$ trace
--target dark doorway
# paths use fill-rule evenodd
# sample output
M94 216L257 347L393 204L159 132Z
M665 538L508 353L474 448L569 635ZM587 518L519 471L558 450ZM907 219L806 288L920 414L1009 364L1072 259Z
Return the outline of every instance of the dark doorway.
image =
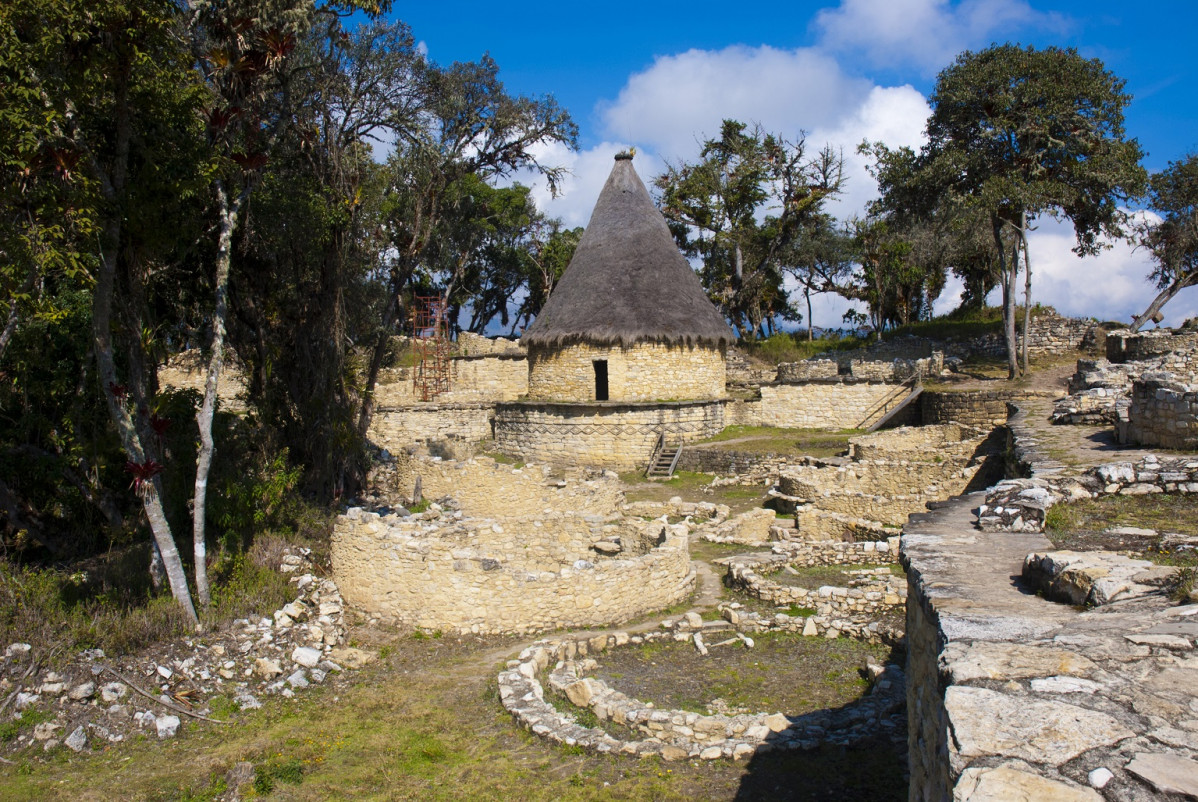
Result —
M595 399L598 401L606 401L609 397L608 374L608 364L607 360L595 360L593 363L595 378Z

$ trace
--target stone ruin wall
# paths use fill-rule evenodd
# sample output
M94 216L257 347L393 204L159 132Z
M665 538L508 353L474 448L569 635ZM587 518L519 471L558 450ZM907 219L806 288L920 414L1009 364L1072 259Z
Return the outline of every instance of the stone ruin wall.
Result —
M1174 450L1198 450L1198 385L1165 380L1143 379L1133 382L1127 423L1120 425L1119 441Z
M986 429L972 427L953 422L915 427L904 427L851 438L849 446L849 458L856 461L869 461L873 460L937 462L952 459L967 461L972 458L981 442L988 434Z
M394 453L399 453L411 445L419 443L452 445L459 444L466 446L491 437L493 430L494 407L490 404L425 404L427 405L393 408L377 408L373 416L368 434L373 443Z
M695 580L687 547L688 526L624 517L618 508L624 499L615 476L577 470L561 480L545 465L514 468L483 458L461 462L411 458L400 462L387 477L377 479L385 494L398 500L410 497L416 476L420 476L425 497L446 503L409 517L395 510L351 508L336 521L332 543L333 569L346 600L369 613L422 629L498 634L613 624L680 601L692 592Z
M1159 593L1086 611L1014 588L1010 578L1027 566L1028 555L1053 549L1038 530L981 531L975 527L977 509L985 513L989 496L978 493L956 499L932 512L913 517L904 528L900 551L909 582L906 626L909 793L910 800L1005 799L1118 800L1172 798L1184 789L1198 790L1198 738L1194 731L1198 671L1192 657L1198 629L1188 606L1176 606ZM1126 462L1092 468L1097 492L1135 494L1184 489L1163 462L1150 455L1138 467ZM1042 454L1021 410L1010 421L1017 459L1032 476L1020 481L1037 491L1053 483L1066 487L1079 482ZM1032 493L1028 502L1043 512L1042 494Z
M947 342L914 336L901 337L872 345L856 355L872 360L919 359L930 357L937 350L942 350L947 357L966 358L977 356L1006 356L1006 344L1001 332L974 338ZM1097 326L1094 320L1062 317L1049 307L1032 318L1029 327L1029 355L1065 354L1079 350L1093 340ZM1021 346L1023 337L1021 324L1017 330L1017 341Z
M610 402L643 402L718 399L725 396L725 351L723 347L675 345L651 342L639 342L630 347L602 347L580 344L557 347L535 346L529 350L528 398L532 400L566 402L595 402L595 374L593 361L607 360L609 398Z
M158 380L161 387L177 390L194 390L202 397L205 391L207 368L207 361L199 349L192 349L172 356L158 371ZM244 370L230 354L225 359L217 389L220 410L241 414L248 411L243 398L245 387L245 377Z
M1106 339L1106 359L1113 363L1123 363L1148 360L1178 352L1198 352L1198 331L1187 329L1161 329L1133 333L1129 330L1117 330L1108 333Z
M609 516L623 504L623 494L614 476L582 470L571 471L562 479L553 478L556 474L549 466L531 464L520 468L500 463L489 457L479 456L463 461L428 459L410 459L400 463L390 477L388 491L398 498L412 498L416 477L420 476L424 498L433 500L452 498L454 506L467 511L473 516L485 518L521 517L537 513L566 512L596 516Z
M760 420L758 425L792 428L841 429L858 427L868 412L895 391L893 385L878 383L837 383L831 384L811 383L765 385L761 387Z
M337 519L332 544L333 569L347 601L363 610L421 629L497 634L609 625L682 601L693 591L695 576L691 568L685 534L664 537L662 543L638 557L602 558L589 548L597 538L584 517L558 513L542 518L505 519L502 524L488 519L468 519L430 533L419 523L352 508ZM626 528L617 529L623 541L633 536Z
M680 402L649 405L597 404L564 404L520 402L499 404L496 409L495 435L497 448L504 453L529 461L563 464L595 464L620 469L644 468L654 449L660 434L665 432L667 439L688 442L713 436L725 428L724 407L721 401Z
M801 537L814 539L835 538L869 539L880 527L900 527L910 514L924 512L929 501L938 501L965 491L985 464L985 435L978 430L951 424L939 426L888 430L850 439L850 454L881 454L889 459L817 460L783 471L771 493L782 507L793 510Z

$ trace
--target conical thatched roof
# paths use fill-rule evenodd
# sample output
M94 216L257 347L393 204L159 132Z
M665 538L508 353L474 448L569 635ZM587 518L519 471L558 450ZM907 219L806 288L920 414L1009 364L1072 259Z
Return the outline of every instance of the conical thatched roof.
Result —
M522 337L522 344L540 346L585 342L600 345L630 345L639 341L716 345L733 342L734 336L723 318L706 296L698 278L677 247L662 216L633 167L630 154L617 154L615 164L601 193L572 260L538 316Z

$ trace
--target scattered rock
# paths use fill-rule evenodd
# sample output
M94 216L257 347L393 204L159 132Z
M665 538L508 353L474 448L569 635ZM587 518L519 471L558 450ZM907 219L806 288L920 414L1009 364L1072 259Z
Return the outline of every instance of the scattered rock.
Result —
M294 649L291 654L292 661L307 668L311 668L317 666L321 661L323 654L319 649L301 646Z
M181 722L179 716L169 715L156 718L154 722L158 738L163 739L174 737L176 735Z
M93 696L96 690L96 686L94 682L88 681L75 686L68 692L68 696L71 700L78 701L83 701Z
M79 726L66 738L64 742L66 746L75 752L80 752L87 746L87 736L83 726Z

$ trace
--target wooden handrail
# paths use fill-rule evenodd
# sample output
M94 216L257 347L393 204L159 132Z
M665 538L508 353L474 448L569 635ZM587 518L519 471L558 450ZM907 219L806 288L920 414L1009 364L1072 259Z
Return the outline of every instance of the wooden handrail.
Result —
M863 418L856 428L863 429L869 427L873 418L880 413L883 415L888 411L890 404L901 396L908 394L914 387L921 377L919 373L915 373L868 409Z

